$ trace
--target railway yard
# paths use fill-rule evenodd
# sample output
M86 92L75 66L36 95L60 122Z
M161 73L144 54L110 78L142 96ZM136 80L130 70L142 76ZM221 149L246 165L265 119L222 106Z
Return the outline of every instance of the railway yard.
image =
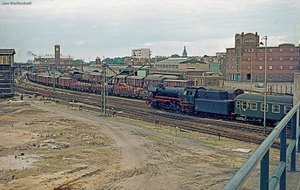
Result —
M170 113L152 109L143 101L108 96L108 114L114 117L101 117L101 95L74 92L58 89L47 101L47 96L42 100L42 94L47 94L51 91L51 87L43 87L29 83L25 85L19 84L16 89L18 93L24 95L24 101L5 101L0 103L0 123L1 127L0 138L1 143L0 150L0 189L121 189L221 189L242 165L256 148L265 138L262 126L234 121L217 120ZM243 189L258 189L259 183L258 167L256 171L245 184ZM271 161L279 158L276 142L272 151ZM273 127L267 127L267 134L271 131ZM290 178L298 183L299 179L292 177ZM271 163L270 170L274 170Z

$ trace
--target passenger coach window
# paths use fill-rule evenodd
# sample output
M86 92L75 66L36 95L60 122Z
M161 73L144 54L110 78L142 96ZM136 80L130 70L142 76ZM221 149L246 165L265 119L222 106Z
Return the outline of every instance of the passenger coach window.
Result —
M287 114L292 108L292 106L284 106L284 114Z
M257 109L257 103L255 102L250 102L250 110L252 110L256 111Z
M280 105L277 105L273 104L272 107L272 112L275 113L280 113Z
M242 102L242 109L247 109L248 105L247 102Z
M238 100L236 103L236 108L239 109L240 109L240 102Z
M261 103L261 110L263 113L264 109L264 103ZM268 104L266 104L266 112L268 112Z

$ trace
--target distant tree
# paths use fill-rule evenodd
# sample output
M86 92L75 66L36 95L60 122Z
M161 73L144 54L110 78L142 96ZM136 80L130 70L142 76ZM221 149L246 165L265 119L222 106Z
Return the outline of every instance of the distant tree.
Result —
M108 58L104 59L104 62L108 64L113 64L124 65L125 57L118 57L114 58Z
M74 64L79 65L85 64L85 62L81 59L77 59L73 61Z
M173 54L172 56L171 54L171 58L177 58L181 57L177 54Z

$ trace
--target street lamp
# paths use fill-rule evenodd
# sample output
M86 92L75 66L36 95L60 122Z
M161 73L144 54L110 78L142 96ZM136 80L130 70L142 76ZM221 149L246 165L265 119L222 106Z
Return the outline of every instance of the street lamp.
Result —
M264 114L263 118L264 118L263 124L264 128L264 135L266 135L266 114L267 102L266 98L267 99L266 95L267 89L267 36L265 36L261 39L263 40L263 39L265 40L265 44L261 42L260 43L260 44L265 45L265 56L264 71Z
M252 57L252 46L251 48L250 52L251 50L250 54L251 68L250 81L250 93L252 93L252 83L253 79L252 81L253 75L253 70Z

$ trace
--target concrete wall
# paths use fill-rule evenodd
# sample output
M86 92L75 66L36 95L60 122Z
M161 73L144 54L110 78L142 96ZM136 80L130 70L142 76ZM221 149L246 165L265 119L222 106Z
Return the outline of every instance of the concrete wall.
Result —
M300 72L298 72L294 74L294 82L293 87L294 91L293 98L293 105L296 105L300 100Z

